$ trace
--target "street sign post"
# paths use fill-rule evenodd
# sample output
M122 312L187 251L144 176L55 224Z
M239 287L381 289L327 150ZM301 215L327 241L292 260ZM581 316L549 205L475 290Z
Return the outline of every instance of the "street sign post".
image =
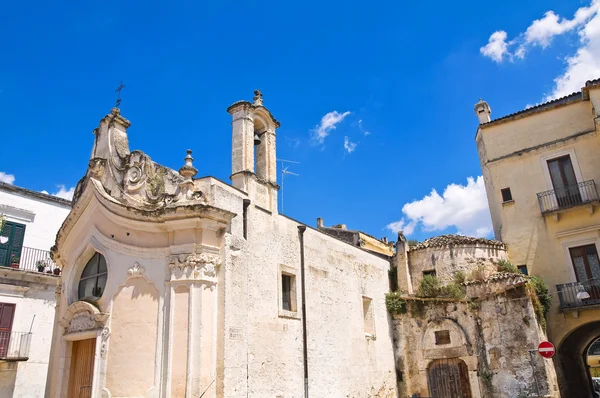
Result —
M537 352L544 358L551 358L554 356L555 352L555 348L553 344L547 341L544 341L539 344Z

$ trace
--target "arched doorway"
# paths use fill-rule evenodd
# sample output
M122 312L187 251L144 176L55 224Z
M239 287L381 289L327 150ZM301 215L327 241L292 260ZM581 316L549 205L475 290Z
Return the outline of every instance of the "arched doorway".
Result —
M434 360L429 364L427 372L429 388L429 393L431 397L440 398L472 398L470 386L467 366L464 361L458 358L451 358L447 359L440 359Z
M593 348L600 337L600 320L582 325L569 334L561 343L558 348L556 359L560 367L560 377L561 395L567 397L600 397L600 396L593 393L592 372L595 372L588 363L588 351Z

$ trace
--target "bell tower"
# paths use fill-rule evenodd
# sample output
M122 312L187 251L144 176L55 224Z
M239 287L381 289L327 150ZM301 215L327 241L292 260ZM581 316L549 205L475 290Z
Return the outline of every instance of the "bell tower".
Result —
M226 111L232 115L232 173L231 178L233 186L246 192L250 195L250 199L257 205L273 212L277 212L277 194L279 187L277 183L276 152L276 130L280 125L263 103L262 93L255 89L253 102L239 101L231 105Z

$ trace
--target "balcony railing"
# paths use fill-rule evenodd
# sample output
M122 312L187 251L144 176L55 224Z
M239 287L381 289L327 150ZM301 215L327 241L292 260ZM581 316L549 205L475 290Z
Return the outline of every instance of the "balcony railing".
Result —
M561 309L574 309L596 305L600 305L600 280L593 280L593 279L584 284L577 282L557 285L557 288Z
M27 361L29 358L29 354L32 332L20 332L0 331L0 361Z
M20 257L18 263L4 265L12 268L29 271L43 272L44 273L53 274L54 270L58 268L54 262L50 257L50 252L43 250L27 247L21 247L20 256L17 252L17 256Z
M543 192L537 194L537 196L541 212L546 213L569 208L597 201L599 200L598 194L594 180L589 180L580 183Z

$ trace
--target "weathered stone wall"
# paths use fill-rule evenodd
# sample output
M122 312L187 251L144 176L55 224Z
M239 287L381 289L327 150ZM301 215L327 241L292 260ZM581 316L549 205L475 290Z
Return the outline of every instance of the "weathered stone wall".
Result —
M468 275L474 270L483 267L491 271L495 271L495 264L500 260L507 260L507 255L506 250L494 246L478 245L459 245L455 246L426 248L417 250L410 250L408 253L408 265L414 292L416 292L423 277L423 271L435 271L437 276L441 283L451 283L456 271L462 271Z
M537 324L533 307L524 287L520 286L496 295L490 290L480 300L470 301L423 299L409 299L407 303L407 314L394 316L394 336L396 351L396 364L403 378L399 385L400 397L407 397L413 394L430 395L427 371L432 361L444 358L458 358L466 363L472 397L520 397L535 393L535 385L528 350L534 349L545 336ZM550 360L546 360L535 353L534 360L541 396L558 397L556 377ZM450 344L435 344L435 332L449 331Z

